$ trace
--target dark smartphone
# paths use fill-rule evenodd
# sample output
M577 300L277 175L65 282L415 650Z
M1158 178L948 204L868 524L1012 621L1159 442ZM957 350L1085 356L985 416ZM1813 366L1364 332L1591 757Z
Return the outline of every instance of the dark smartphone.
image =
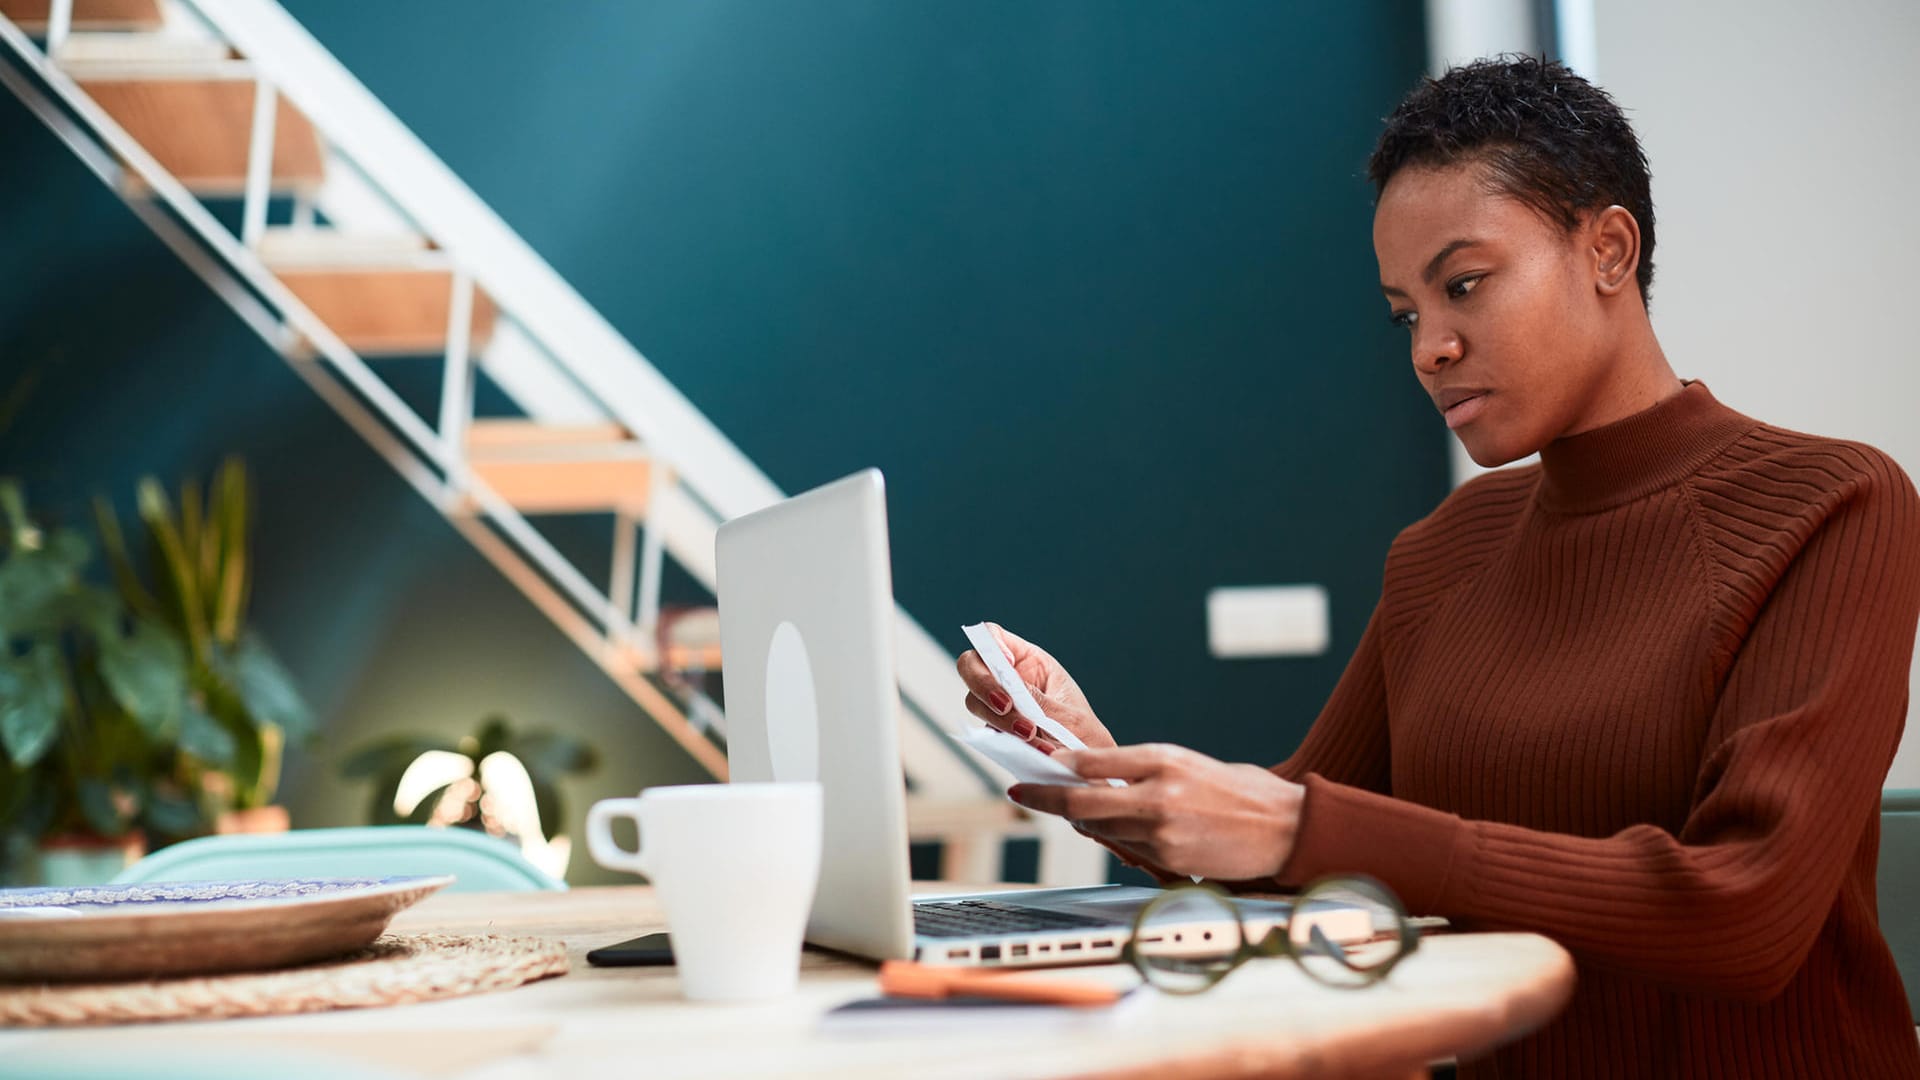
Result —
M675 963L667 932L646 935L587 952L587 961L594 966L669 966Z

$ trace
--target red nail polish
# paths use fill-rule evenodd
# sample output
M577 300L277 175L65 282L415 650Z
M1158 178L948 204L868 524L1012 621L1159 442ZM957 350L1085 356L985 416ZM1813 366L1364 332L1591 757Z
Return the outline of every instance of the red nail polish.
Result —
M1026 720L1022 719L1015 722L1011 733L1022 740L1031 740L1036 731L1036 725Z
M998 714L1005 715L1010 708L1012 703L1010 696L1003 691L996 689L990 693L988 701L991 708Z

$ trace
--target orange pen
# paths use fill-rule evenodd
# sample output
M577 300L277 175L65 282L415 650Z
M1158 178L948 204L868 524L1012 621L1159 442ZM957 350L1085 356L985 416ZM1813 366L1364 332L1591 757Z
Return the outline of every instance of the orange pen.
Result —
M887 994L906 997L939 998L954 996L975 996L1047 1004L1082 1006L1111 1005L1120 999L1123 991L1105 983L1052 976L928 965L898 959L882 962L879 977L880 988Z

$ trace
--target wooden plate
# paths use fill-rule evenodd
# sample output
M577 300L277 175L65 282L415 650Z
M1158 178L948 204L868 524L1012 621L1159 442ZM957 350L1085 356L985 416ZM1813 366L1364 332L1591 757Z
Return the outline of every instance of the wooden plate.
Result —
M103 981L280 968L350 952L372 943L396 913L453 881L452 875L430 876L127 884L74 888L0 889L0 981Z

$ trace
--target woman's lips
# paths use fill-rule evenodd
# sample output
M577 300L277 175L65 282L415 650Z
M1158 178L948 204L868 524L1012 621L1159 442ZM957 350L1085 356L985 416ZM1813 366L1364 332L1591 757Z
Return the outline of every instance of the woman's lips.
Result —
M1476 419L1484 409L1489 395L1485 392L1466 398L1445 409L1443 414L1449 430L1456 430Z

